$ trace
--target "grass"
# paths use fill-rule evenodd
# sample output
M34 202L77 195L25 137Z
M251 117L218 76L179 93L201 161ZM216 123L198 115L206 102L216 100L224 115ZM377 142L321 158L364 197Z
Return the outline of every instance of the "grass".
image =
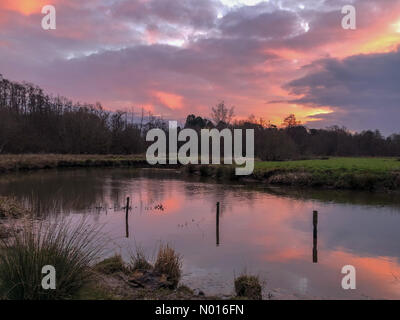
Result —
M115 255L111 257L104 260L97 264L94 268L95 271L105 274L109 275L114 274L119 272L128 273L129 271L122 258L121 255Z
M229 181L238 180L252 180L263 183L265 185L281 185L303 187L323 187L350 190L385 191L400 190L400 160L396 158L356 158L334 157L333 158L309 160L287 161L256 161L253 175L241 177L235 175L234 166L226 165L215 166L213 165L205 165L193 167L191 172L203 176L212 177L218 179L225 176Z
M0 197L0 218L20 218L26 215L28 212L24 207L19 204L15 199L7 197Z
M51 154L32 154L10 155L4 154L6 155L0 155L0 173L34 170L57 168L80 167L110 167L133 166L142 166L147 164L146 160L144 155L73 155Z
M395 158L330 158L330 159L272 162L256 162L253 176L259 179L267 179L268 183L275 184L303 186L320 186L331 187L339 189L366 190L393 190L400 189L400 161Z
M131 255L130 269L133 271L143 271L143 270L147 271L153 269L153 267L148 261L143 249L139 248L137 248L135 253Z
M73 300L104 300L108 301L113 300L119 300L117 296L112 293L107 287L96 281L91 281L86 284L73 296Z
M111 296L115 299L154 299L165 298L175 296L177 298L185 296L189 298L194 298L194 292L184 286L178 286L181 275L181 256L174 251L170 246L162 244L159 249L154 267L148 262L143 250L139 249L131 256L130 264L126 264L120 255L116 255L98 263L93 269L95 275L101 281L92 281L79 291L78 298L85 297L92 299L101 298L106 296L104 289L108 286Z
M181 277L182 259L180 255L176 253L174 249L167 245L162 244L159 249L156 261L154 265L154 271L161 274L165 274L168 278L168 280L172 281L175 286L177 286Z
M333 171L359 173L385 173L395 171L400 171L400 161L395 158L357 158L336 157L325 160L318 159L316 160L308 160L290 161L274 162L270 161L262 162L255 162L255 171L266 171L279 169L288 170L301 170L309 172L322 172Z
M254 173L249 177L271 185L281 185L321 187L327 187L339 189L366 190L395 190L400 189L400 160L395 158L351 157L332 157L325 160L321 159L277 162L269 161L256 161ZM0 155L0 173L9 172L55 168L106 167L135 167L144 168L149 166L143 155L68 155L46 154L28 154L24 155ZM198 165L188 165L185 171L191 174L198 174L203 177L210 177L218 179L238 180L242 177L236 176L234 166ZM165 169L172 166L160 166Z
M91 262L98 258L102 250L103 244L100 235L100 230L89 226L88 227L83 219L79 224L74 225L71 221L61 221L48 223L42 222L37 223L29 222L21 232L15 231L11 237L2 241L0 260L0 294L3 299L22 300L39 300L68 299L79 291L91 278L90 266ZM56 290L44 290L41 284L43 279L42 268L47 265L54 266L56 273Z
M249 275L245 273L235 279L234 286L237 297L242 298L253 300L262 300L262 287L259 279L257 276Z

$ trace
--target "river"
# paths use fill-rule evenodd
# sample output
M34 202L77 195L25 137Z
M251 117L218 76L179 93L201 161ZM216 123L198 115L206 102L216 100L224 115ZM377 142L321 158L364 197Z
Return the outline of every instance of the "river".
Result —
M160 242L169 243L183 256L183 283L193 288L197 288L209 295L226 295L232 293L234 277L244 272L258 275L264 284L264 297L277 299L400 299L400 196L374 193L307 189L267 188L255 185L225 184L184 176L180 171L145 169L80 169L76 170L53 170L5 175L0 178L0 195L14 196L45 220L59 215L79 221L84 216L91 223L104 225L103 230L109 237L107 255L121 253L127 260L131 251L138 247L142 247L150 259L154 259ZM356 267L356 290L344 290L341 285L343 275L341 271L346 264ZM126 225L124 205L128 196L131 200L128 231ZM219 227L216 218L216 202L220 202Z

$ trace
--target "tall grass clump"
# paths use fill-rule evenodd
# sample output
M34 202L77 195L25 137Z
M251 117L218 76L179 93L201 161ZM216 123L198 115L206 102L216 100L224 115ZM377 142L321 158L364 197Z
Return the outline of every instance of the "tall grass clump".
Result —
M181 255L177 254L174 249L167 245L161 244L154 267L154 271L167 276L169 280L173 283L175 287L177 286L181 277L182 259Z
M131 256L130 267L132 271L148 271L152 269L153 267L149 261L148 263L148 260L144 251L142 248L136 248L135 254L131 254Z
M13 230L10 238L2 240L0 259L0 294L2 299L23 300L37 300L66 299L70 298L85 284L90 280L91 274L89 267L94 260L98 259L102 251L104 242L100 233L100 229L86 224L84 220L76 224L63 220L53 222L27 222L22 231ZM54 266L56 271L56 290L46 290L42 288L42 279L47 274L42 274L42 268L47 265Z
M249 275L245 273L244 273L237 278L235 278L235 283L234 281L235 292L237 296L237 297L244 298L252 300L262 300L262 288L259 277L253 275Z

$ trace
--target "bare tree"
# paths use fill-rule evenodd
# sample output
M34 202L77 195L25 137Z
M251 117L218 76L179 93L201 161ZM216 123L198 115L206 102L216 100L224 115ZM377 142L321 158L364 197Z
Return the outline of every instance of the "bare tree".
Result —
M214 107L212 107L212 110L211 117L214 122L215 125L218 125L220 123L230 124L234 116L234 108L233 106L229 108L226 106L224 100Z

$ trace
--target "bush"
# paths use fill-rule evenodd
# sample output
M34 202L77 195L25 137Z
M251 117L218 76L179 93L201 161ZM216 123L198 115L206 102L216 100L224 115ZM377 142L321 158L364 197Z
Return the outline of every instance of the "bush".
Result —
M0 257L0 296L5 299L26 300L42 300L71 298L91 277L89 266L100 254L104 243L100 237L100 230L86 225L83 219L79 224L64 221L48 223L42 222L37 223L31 222L26 224L22 231L12 230L12 237L2 240L2 253ZM43 276L42 269L46 265L54 266L56 270L56 290L44 290L41 284Z
M182 259L180 255L176 253L174 249L173 249L167 245L161 245L158 253L156 261L154 267L154 271L161 274L165 274L168 278L168 280L172 281L175 287L178 285L181 275Z
M247 298L253 300L261 300L262 298L262 287L260 283L259 277L244 274L239 277L235 279L235 291L237 296L240 297Z

